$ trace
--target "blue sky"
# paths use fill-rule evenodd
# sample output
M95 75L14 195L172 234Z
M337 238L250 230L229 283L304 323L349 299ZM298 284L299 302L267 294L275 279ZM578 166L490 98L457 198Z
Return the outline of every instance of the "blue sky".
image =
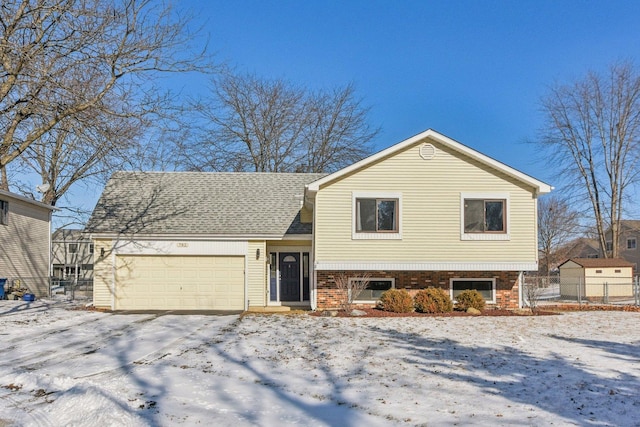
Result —
M640 61L640 1L334 1L182 0L176 5L181 9L191 10L195 16L194 28L201 25L216 59L261 76L284 78L311 88L325 88L353 83L365 104L370 106L370 123L383 130L374 142L376 150L388 147L426 129L431 128L528 174L557 186L552 172L537 154L536 146L525 142L534 140L541 125L538 103L550 84L569 81L582 76L589 70L604 70L616 60ZM188 92L202 92L205 81L195 76L186 77L177 75L171 84ZM102 188L85 197L77 190L68 202L75 202L81 197L86 208L92 209Z
M536 154L536 147L525 142L534 139L542 123L537 104L549 85L581 77L589 70L604 70L615 60L636 59L640 57L640 1L294 1L202 1L190 0L179 4L193 10L210 39L209 44L218 59L266 77L282 77L307 86L320 88L354 83L365 104L371 106L370 123L383 129L375 141L376 149L383 149L430 127L522 171L553 184L553 171L547 170Z

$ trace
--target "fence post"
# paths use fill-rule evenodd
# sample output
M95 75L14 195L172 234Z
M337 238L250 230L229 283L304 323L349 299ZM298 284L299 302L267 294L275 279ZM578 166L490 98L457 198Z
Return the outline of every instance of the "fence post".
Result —
M577 287L577 297L579 306L581 306L581 286L582 278L578 278Z
M639 276L635 276L634 287L634 302L636 306L640 306L640 287Z
M604 282L603 285L604 289L603 290L603 302L604 304L608 304L609 301L608 296L608 282Z

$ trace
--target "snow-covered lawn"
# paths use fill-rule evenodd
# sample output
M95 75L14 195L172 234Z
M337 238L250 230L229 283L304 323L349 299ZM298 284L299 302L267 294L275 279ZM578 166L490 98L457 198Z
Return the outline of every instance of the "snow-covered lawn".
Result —
M260 315L234 316L115 314L69 310L68 303L45 301L0 301L0 426L45 425L67 426L146 425L305 425L611 425L640 426L640 313L593 312L537 317L419 318L325 318L302 315Z

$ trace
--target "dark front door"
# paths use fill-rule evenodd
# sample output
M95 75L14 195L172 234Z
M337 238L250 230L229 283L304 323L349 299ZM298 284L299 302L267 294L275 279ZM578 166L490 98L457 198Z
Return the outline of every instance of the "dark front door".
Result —
M280 253L279 256L280 282L280 301L300 301L300 253Z

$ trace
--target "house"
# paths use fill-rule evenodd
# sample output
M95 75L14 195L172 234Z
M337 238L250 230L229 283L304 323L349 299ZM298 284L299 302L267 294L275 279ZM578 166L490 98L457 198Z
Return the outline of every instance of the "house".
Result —
M638 243L640 243L640 220L621 220L620 223L619 246L619 251L618 256L632 263L637 267L640 261L640 251L638 248ZM605 234L607 252L612 250L612 243L611 230L609 229Z
M49 293L50 254L51 240L51 219L54 208L50 206L4 190L0 190L0 240L2 248L0 252L0 278L7 279L6 287L13 286L25 287L38 297L47 297Z
M465 289L478 289L490 304L512 309L521 305L521 272L537 269L537 196L550 192L552 187L430 129L329 175L311 174L159 172L122 172L112 175L84 231L94 240L94 305L110 309L243 309L285 305L325 309L337 307L339 292L334 281L338 275L356 281L367 275L370 284L357 303L372 305L383 291L390 288L418 289L433 286L446 288L452 296Z
M91 282L93 278L93 258L94 246L92 241L83 234L82 230L78 229L57 229L52 236L52 279L62 282L72 281L76 283L84 283Z
M608 302L613 299L633 298L634 294L633 277L634 264L622 259L600 258L574 258L566 261L559 266L560 274L560 292L562 298L594 300Z

